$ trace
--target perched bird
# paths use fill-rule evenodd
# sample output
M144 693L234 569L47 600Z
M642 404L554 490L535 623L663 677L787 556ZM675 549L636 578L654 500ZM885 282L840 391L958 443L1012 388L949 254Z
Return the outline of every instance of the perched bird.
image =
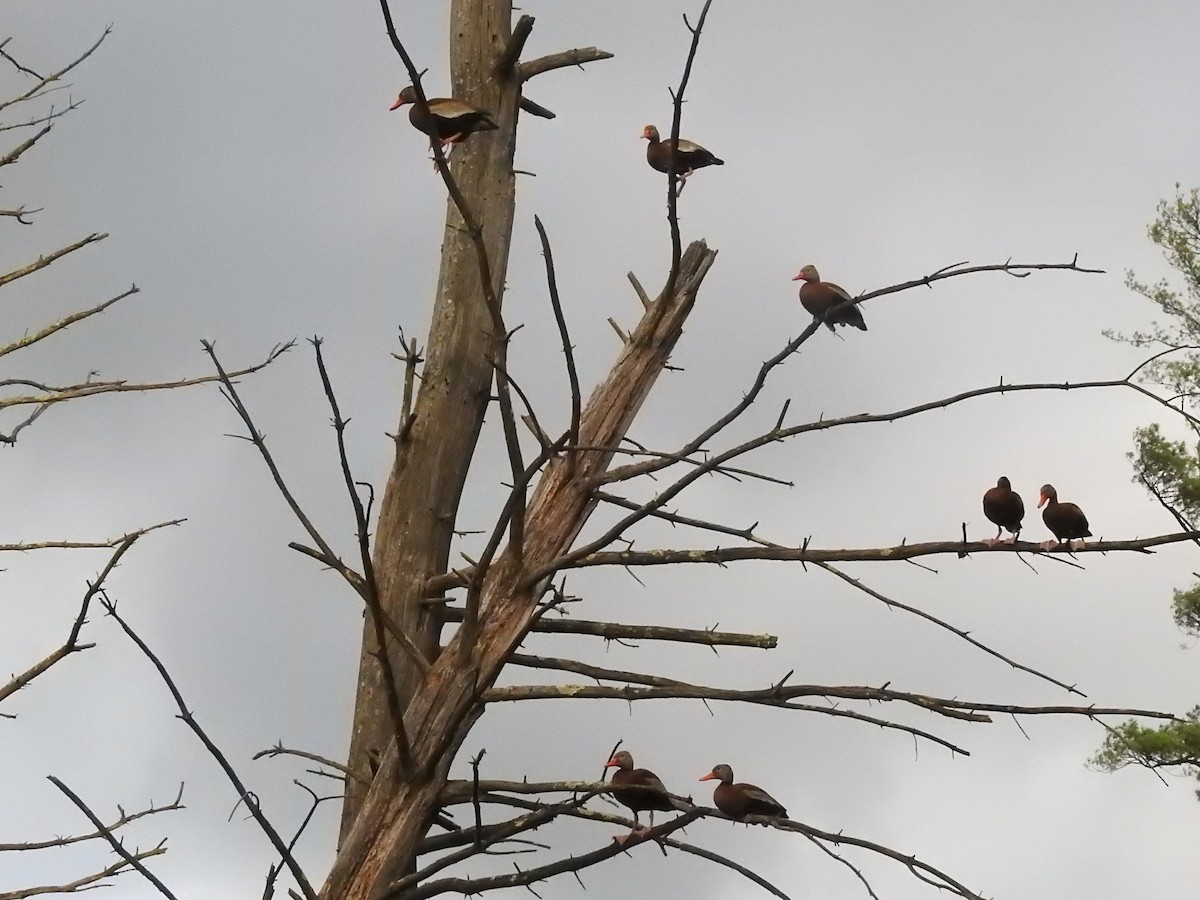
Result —
M414 128L441 141L445 156L449 157L453 144L464 141L471 134L479 131L494 130L499 127L489 112L454 98L427 98L428 114L419 107L415 88L410 85L402 90L390 110L395 110L407 104L414 104L409 111L409 120Z
M857 304L849 304L836 311L831 318L828 314L833 307L853 299L844 289L833 283L821 281L816 267L810 264L804 266L792 280L800 280L805 282L799 289L799 298L804 308L818 320L824 322L831 331L835 331L835 324L850 325L866 332L867 327Z
M1058 540L1045 542L1042 546L1047 550L1066 542L1069 550L1072 539L1092 536L1087 519L1080 507L1070 502L1059 502L1055 488L1050 484L1046 484L1041 487L1038 507L1046 506L1043 512L1043 521Z
M983 497L983 510L986 517L999 528L995 539L985 539L982 543L993 546L999 543L1002 529L1006 529L1013 535L1012 542L1015 543L1021 529L1021 525L1024 514L1024 505L1021 496L1012 490L1010 480L1002 475L998 480L996 486L986 491Z
M697 169L713 165L724 165L724 161L718 158L708 150L690 141L680 138L677 143L675 152L678 193L682 193L687 178ZM640 137L649 141L646 154L647 163L653 168L664 173L669 171L672 153L669 141L662 141L655 125L646 125Z
M611 783L624 789L614 792L615 799L633 811L635 826L629 835L617 836L616 840L622 844L631 836L645 833L648 829L640 825L638 815L640 811L650 811L650 828L653 828L653 811L669 811L674 809L665 787L657 775L648 769L634 767L633 755L623 750L614 755L604 767L616 767L617 771L613 773Z
M698 780L720 780L713 793L713 802L719 810L734 819L743 820L748 815L756 815L787 818L787 810L763 789L748 783L733 783L733 771L729 765L719 764L709 773Z

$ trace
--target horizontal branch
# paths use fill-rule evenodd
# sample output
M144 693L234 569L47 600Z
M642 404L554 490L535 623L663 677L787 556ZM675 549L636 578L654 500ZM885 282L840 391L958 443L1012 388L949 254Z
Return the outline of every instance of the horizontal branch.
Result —
M188 520L182 518L163 522L127 533L111 539L92 541L49 541L15 544L0 544L0 551L17 551L22 552L45 549L111 549L117 547L131 538L135 538L161 528L179 525Z
M195 386L219 381L219 377L214 375L180 379L172 382L147 383L133 383L125 381L98 382L88 381L80 384L58 387L40 384L23 379L16 379L0 382L0 386L19 384L44 392L40 394L0 398L0 410L12 407L34 405L35 409L7 432L0 431L0 444L14 444L20 433L54 405L76 399L110 393L135 392L141 393ZM293 346L290 342L273 348L265 360L257 364L227 373L230 378L239 377L261 370Z
M0 287L47 267L59 259L84 247L107 238L108 233L93 233L76 242L66 246L45 256L39 256L36 261L26 266L0 275Z
M519 64L519 75L522 81L526 81L542 73L556 69L571 66L581 66L585 63L612 58L614 54L594 47L573 49L543 56Z
M451 877L428 882L400 895L394 893L389 886L381 895L381 900L401 896L406 900L420 900L449 892L472 895L503 888L527 885L567 872L576 872L628 851L639 844L671 833L684 827L702 816L700 809L680 815L644 834L633 834L623 843L612 841L600 849L576 856L572 856L528 870L518 870L511 874L477 878Z
M513 653L509 664L523 667L568 672L601 681L620 681L625 683L667 687L686 686L684 682L660 676L602 668L571 659L538 656L520 653Z
M21 338L0 348L0 357L25 348L46 339L76 323L103 312L113 305L140 291L136 285L132 285L129 289L92 307L72 313L58 320L31 334L27 334Z
M252 759L271 758L282 755L289 755L309 760L328 767L340 773L345 777L354 779L363 784L370 785L370 778L360 773L355 772L345 765L330 759L308 751L283 747L282 742L278 742L272 747L253 754Z
M778 640L776 635L727 632L704 629L687 629L653 625L642 625L564 618L538 618L530 631L542 633L575 634L597 636L610 640L654 640L700 644L707 646L734 646L764 649L775 649ZM446 607L444 611L444 622L461 622L464 611L458 607ZM445 587L465 586L460 577L453 574L442 577L456 580L445 583Z
M891 547L823 550L806 547L783 547L749 546L691 550L679 549L598 552L562 565L563 569L600 566L642 566L693 563L723 564L736 561L761 560L825 563L862 561L877 562L908 560L926 556L951 554L961 556L972 553L1025 552L1037 555L1074 555L1124 551L1146 553L1154 552L1150 548L1199 539L1200 532L1180 532L1122 541L1098 541L1069 549L1065 545L1046 550L1039 544L1024 541L993 548L981 542L946 541L895 545Z
M801 685L787 686L782 684L758 690L731 690L692 685L656 687L619 687L584 685L530 685L493 688L483 693L484 702L496 702L532 699L617 699L625 701L660 699L695 699L740 701L795 708L791 701L803 697L816 697L873 702L903 702L946 717L977 723L990 723L994 720L987 713L1003 713L1011 715L1081 715L1091 718L1099 716L1128 716L1173 720L1173 714L1155 710L1085 706L1024 706L953 700L926 695L862 686Z
M106 833L114 833L124 826L139 819L165 812L185 809L182 800L184 785L181 783L175 799L169 804L158 806L152 802L145 808L128 814L118 806L119 817L110 824L104 825L95 832L78 835L57 837L40 841L16 843L0 843L0 852L38 850L64 846L103 838Z
M748 702L785 707L798 698L819 698L875 702L904 702L950 718L979 723L991 723L991 716L975 711L973 705L926 695L862 686L843 686L806 684L786 686L782 682L764 689L750 690L723 689L682 683L670 686L634 687L617 687L569 684L508 686L490 689L483 694L484 702L502 702L533 699L617 699L628 701L658 699L694 699Z
M782 900L790 900L787 895L749 869L727 858L706 849L671 838L656 837L658 843L708 860L727 867L739 873ZM485 826L479 829L471 827L449 834L436 836L423 842L420 853L424 854L492 838L509 826L509 821ZM488 782L502 787L494 787L481 793L480 800L485 803L509 806L526 810L537 811L547 808L539 802L499 795L493 791L500 790L518 793L535 793L521 790L528 783L514 782ZM557 814L590 821L607 823L633 829L636 823L624 816L580 806L561 810ZM540 785L550 791L568 790L576 792L603 787L607 785L578 782L560 782ZM466 802L471 796L471 782L451 782L456 787L465 785L465 792L454 791L454 802ZM677 798L681 812L696 808L691 798Z
M531 582L551 576L565 568L571 567L579 560L593 555L624 535L630 527L652 515L702 477L731 460L755 450L800 434L819 431L844 425L895 421L990 394L1007 392L1114 388L1124 388L1136 391L1175 412L1174 408L1152 392L1127 378L1074 384L1060 383L1007 385L1001 383L883 414L863 414L828 420L823 419L792 427L782 427L782 417L771 430L713 456L681 477L591 541L568 552L530 576ZM662 468L664 464L651 461L611 470L593 481L594 487L616 480L624 480ZM766 363L751 393L760 390L769 368L777 364L783 356L779 355ZM715 433L724 427L721 423L736 417L745 406L740 404L718 423L706 430L705 434ZM693 443L681 450L681 455L689 455L699 448ZM816 323L815 319L804 334L809 333ZM840 557L825 561L841 561Z
M922 286L931 287L934 282L958 276L988 272L998 272L1017 278L1026 278L1031 272L1051 270L1070 271L1085 274L1106 274L1105 270L1082 267L1078 265L1078 254L1068 263L1045 263L1023 264L1011 263L970 266L964 263L954 264L917 279L899 283L865 293L853 299L858 302Z
M113 876L135 871L123 858L99 871L63 884L36 886L12 891L0 892L0 900L26 900L33 897L77 893L103 886L101 882ZM161 844L148 850L134 852L131 856L140 863L167 852L167 848Z
M910 854L905 854L875 842L842 833L831 833L794 820L776 819L760 816L748 816L744 821L802 835L812 841L838 845L845 844L867 850L902 863L919 879L930 885L949 891L969 900L983 900L979 896L945 873ZM567 860L519 873L527 878L521 880L497 882L492 879L460 879L455 887L445 886L449 879L434 883L440 887L427 893L405 894L405 899L428 896L451 890L469 895L491 889L529 884L563 871L576 871L608 857L586 854L573 859L584 861L581 865L564 868L550 868L566 864ZM620 816L581 807L562 811L562 815L632 827L634 822ZM685 802L676 802L677 807L687 818L709 818L736 821L715 808L693 805L690 798ZM485 802L502 804L529 810L544 809L540 802L506 797L491 792L484 795ZM688 852L689 848L664 837L680 819L675 819L648 832L650 838ZM643 836L636 841L632 835L620 846L631 847L647 838ZM469 828L465 833L452 836L458 842L471 838L473 832ZM780 896L779 890L759 882L764 887ZM722 857L713 861L723 862ZM854 866L852 870L861 875Z

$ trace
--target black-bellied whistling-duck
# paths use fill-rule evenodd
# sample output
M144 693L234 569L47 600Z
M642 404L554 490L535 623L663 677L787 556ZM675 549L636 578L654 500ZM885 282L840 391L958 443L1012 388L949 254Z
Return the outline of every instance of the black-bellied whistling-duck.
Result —
M1072 539L1092 536L1087 519L1080 507L1070 502L1059 502L1055 488L1050 484L1046 484L1041 487L1038 507L1046 506L1043 512L1043 521L1058 540L1043 543L1044 549L1050 549L1065 542L1070 549Z
M640 811L650 811L650 828L653 828L653 811L669 811L675 809L665 787L657 775L648 769L634 767L633 755L623 750L614 755L606 764L605 768L616 767L617 771L613 773L611 783L624 789L613 792L615 799L633 811L635 826L629 835L617 836L616 840L622 843L631 836L643 833L648 829L640 825L638 815Z
M463 141L474 132L494 130L499 127L489 112L454 98L427 98L428 115L418 106L415 88L410 85L402 90L390 110L395 110L407 104L414 104L409 111L409 119L414 128L432 137L437 137L442 143L445 156L449 157L453 144Z
M850 303L829 316L830 310L836 306L852 299L848 292L836 284L822 281L816 268L812 264L804 266L792 280L800 280L805 282L799 289L799 298L804 308L818 320L824 322L831 331L835 331L835 324L851 326L866 331L867 327L857 304Z
M724 165L724 161L718 158L708 150L690 141L680 138L676 148L676 176L678 183L678 194L682 193L687 178L697 169L713 165ZM654 125L646 125L640 137L649 141L646 154L647 161L652 168L664 173L669 172L671 157L670 140L662 141L658 130Z
M1002 529L1007 529L1013 536L1012 540L1014 544L1021 529L1021 525L1024 514L1024 505L1021 496L1013 491L1009 479L1002 475L998 480L996 486L986 491L983 497L983 510L986 517L998 527L997 536L993 539L986 539L982 542L990 546L1000 543Z
M763 789L748 783L733 783L733 771L728 764L719 764L709 773L698 780L720 780L713 793L713 802L719 810L734 819L743 820L748 815L756 815L787 818L787 810Z

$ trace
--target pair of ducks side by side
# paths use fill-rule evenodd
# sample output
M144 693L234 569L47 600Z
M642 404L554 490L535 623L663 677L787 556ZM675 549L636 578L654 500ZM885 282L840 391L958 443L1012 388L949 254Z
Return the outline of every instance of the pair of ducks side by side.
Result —
M634 812L634 829L628 834L615 837L620 844L632 837L644 835L653 825L653 811L670 811L676 808L667 790L657 775L648 769L636 768L631 754L624 750L615 754L606 764L605 768L616 767L610 783L621 789L614 792L615 799ZM698 780L715 780L719 782L713 793L714 806L733 819L741 821L748 815L787 818L787 810L763 789L749 783L734 783L733 771L729 765L720 764ZM643 811L650 812L650 828L640 825L639 813Z
M1066 543L1069 549L1073 540L1091 537L1088 520L1079 506L1074 503L1059 501L1056 489L1049 483L1040 488L1038 507L1043 507L1043 522L1055 536L1056 541L1048 541L1041 545L1045 550ZM1007 477L1001 476L994 487L985 492L983 499L983 509L985 516L998 528L996 538L982 541L990 546L998 545L1003 529L1012 533L1011 541L1014 545L1021 530L1025 504L1019 494L1012 490L1011 483Z

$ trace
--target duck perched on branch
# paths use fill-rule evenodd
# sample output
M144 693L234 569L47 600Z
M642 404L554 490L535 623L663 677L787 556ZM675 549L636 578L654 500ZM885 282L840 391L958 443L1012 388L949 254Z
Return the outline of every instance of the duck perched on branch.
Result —
M680 138L675 147L676 175L678 183L678 194L682 193L687 178L697 169L713 165L724 165L724 161L718 158L708 150L690 141ZM658 129L653 125L646 125L640 137L649 141L646 154L648 165L660 172L667 173L670 168L672 153L669 139L665 141L661 140Z
M1066 542L1069 550L1073 539L1081 539L1092 536L1087 518L1079 506L1070 502L1059 502L1054 485L1046 484L1041 487L1038 507L1046 506L1043 512L1043 522L1055 536L1058 541L1049 541L1042 545L1046 550Z
M986 491L983 497L983 510L985 515L992 523L997 525L998 530L995 538L984 540L983 543L993 546L1000 543L1001 531L1006 528L1013 536L1011 541L1015 542L1019 534L1024 513L1024 504L1020 495L1013 491L1010 480L1002 475L998 480L996 486Z
M831 331L835 331L835 325L849 325L864 331L868 329L857 304L849 303L829 316L830 311L835 307L853 299L848 292L836 284L822 281L816 267L810 264L804 266L792 280L804 281L799 290L799 298L804 308L817 319L823 322Z
M409 120L414 128L441 141L447 160L454 144L461 142L475 132L493 130L499 127L492 117L492 113L455 98L427 98L428 114L419 107L415 86L410 85L402 90L390 110L396 110L407 104L414 104L409 111Z
M642 811L650 811L650 828L653 828L653 811L672 811L674 807L662 782L656 774L645 768L635 768L632 756L628 751L622 750L614 755L606 764L605 768L616 767L610 783L623 789L614 792L614 799L633 811L635 826L629 835L618 836L616 840L623 844L629 837L642 834L649 829L640 825L638 813Z
M698 780L716 780L720 782L714 790L713 799L715 805L719 810L732 818L740 820L749 815L787 818L787 810L763 789L749 783L733 783L733 771L728 764L719 764L709 773Z

